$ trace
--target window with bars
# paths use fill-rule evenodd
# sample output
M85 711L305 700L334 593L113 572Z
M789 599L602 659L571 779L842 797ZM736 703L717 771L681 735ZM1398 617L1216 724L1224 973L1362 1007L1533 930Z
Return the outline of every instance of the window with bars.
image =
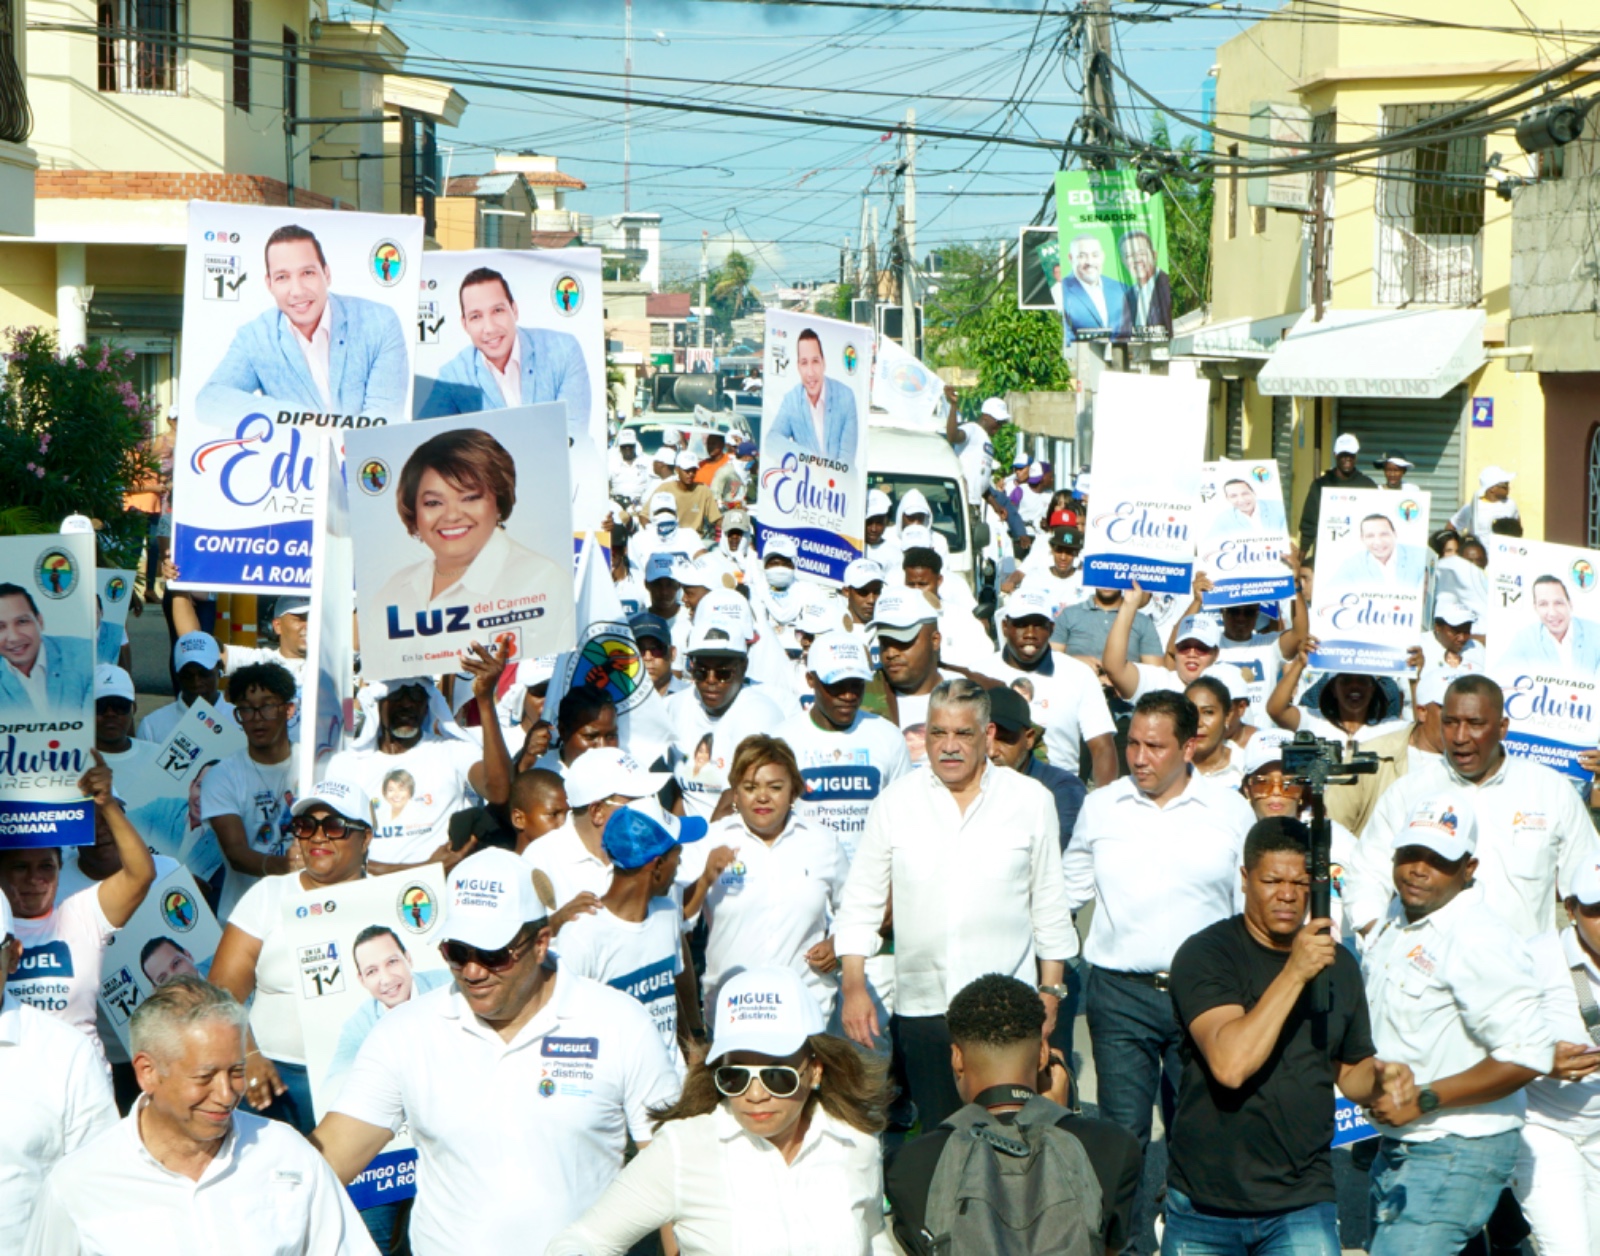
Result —
M98 88L104 92L160 94L181 94L186 90L185 61L179 43L185 32L186 11L183 0L101 0L97 6L98 46Z
M252 0L233 0L233 32L232 75L233 101L235 107L248 110L251 104L250 47L251 34Z
M1587 548L1600 548L1600 425L1591 432L1588 451L1588 482L1586 522Z
M1416 145L1384 156L1376 186L1377 234L1376 303L1383 305L1429 304L1474 305L1482 298L1482 237L1485 213L1485 135L1428 135L1424 131ZM1384 134L1420 125L1456 105L1437 103L1383 107L1382 130Z

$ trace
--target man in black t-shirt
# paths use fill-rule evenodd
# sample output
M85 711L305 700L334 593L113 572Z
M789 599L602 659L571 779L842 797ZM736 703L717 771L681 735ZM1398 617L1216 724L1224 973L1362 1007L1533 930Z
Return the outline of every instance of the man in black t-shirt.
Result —
M1170 1143L1164 1253L1228 1250L1254 1256L1339 1252L1336 1199L1330 1149L1334 1131L1334 1086L1359 1105L1374 1104L1387 1089L1398 1096L1415 1090L1409 1067L1376 1060L1360 968L1354 957L1331 938L1329 919L1306 920L1310 889L1308 828L1294 818L1268 817L1249 830L1243 851L1244 912L1194 934L1177 950L1170 983L1177 1017L1184 1030L1182 1080ZM1325 1033L1319 1033L1310 985L1326 969L1332 986Z
M1004 1123L1038 1093L1066 1106L1069 1078L1061 1053L1050 1051L1043 1037L1044 1009L1035 989L1011 976L990 973L970 983L953 997L945 1018L951 1041L955 1085L964 1103L980 1103ZM1100 1231L1108 1253L1121 1253L1129 1237L1130 1220L1143 1164L1138 1140L1114 1123L1070 1113L1055 1123L1081 1143L1101 1189ZM911 1256L927 1256L931 1249L925 1228L929 1187L952 1130L944 1126L902 1146L887 1162L884 1188L891 1207L893 1231L903 1250Z

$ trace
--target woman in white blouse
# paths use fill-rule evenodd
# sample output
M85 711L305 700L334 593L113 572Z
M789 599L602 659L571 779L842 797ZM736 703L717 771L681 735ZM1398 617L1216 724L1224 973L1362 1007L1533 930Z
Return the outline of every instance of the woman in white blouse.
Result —
M1600 1072L1579 1065L1531 1082L1525 1089L1527 1108L1521 1151L1513 1185L1541 1256L1591 1256L1600 1249ZM1557 1040L1592 1046L1600 1060L1600 920L1600 868L1591 860L1575 873L1565 906L1574 924L1559 934L1546 934L1531 941L1546 1018Z
M704 981L708 1022L721 983L734 973L751 966L782 965L799 973L827 1018L837 997L836 960L829 928L848 869L848 860L836 835L829 829L806 822L793 809L806 785L788 743L766 735L751 735L738 744L729 773L735 814L713 824L702 846L707 851L705 869L686 899L686 912L703 911L709 924Z
M640 1238L670 1225L682 1256L882 1256L895 1251L884 1227L880 1146L887 1092L884 1072L847 1041L825 1034L820 1009L796 972L787 966L750 969L727 980L718 999L709 1060L691 1067L679 1101L657 1114L657 1135L623 1171L587 1213L553 1240L545 1256L624 1256Z

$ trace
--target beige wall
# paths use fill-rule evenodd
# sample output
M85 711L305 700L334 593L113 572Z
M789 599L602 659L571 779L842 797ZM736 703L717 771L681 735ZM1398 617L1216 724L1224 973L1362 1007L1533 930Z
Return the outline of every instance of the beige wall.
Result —
M0 271L5 277L0 286L0 327L39 326L54 330L56 326L56 252L54 244L0 243Z

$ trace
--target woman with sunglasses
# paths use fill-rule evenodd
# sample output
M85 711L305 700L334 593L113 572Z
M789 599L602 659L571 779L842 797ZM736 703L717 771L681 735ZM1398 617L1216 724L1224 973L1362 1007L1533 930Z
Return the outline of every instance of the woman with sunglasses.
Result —
M714 1035L707 1061L691 1067L678 1102L655 1113L656 1135L583 1217L554 1239L545 1256L622 1256L644 1236L670 1224L682 1256L863 1256L894 1251L884 1229L879 1131L883 1128L887 1088L883 1073L846 1040L825 1034L821 1012L797 973L785 966L748 969L726 982L717 1000Z
M1279 727L1292 732L1305 729L1322 738L1343 742L1348 748L1411 726L1403 716L1403 699L1398 685L1388 677L1342 672L1323 675L1311 685L1297 703L1295 699L1300 682L1319 643L1308 637L1291 660L1267 702L1267 713Z
M251 1040L246 1063L247 1099L253 1107L308 1134L316 1126L299 1015L300 988L295 953L284 926L289 911L299 902L323 898L328 887L366 877L374 807L360 786L330 778L292 806L289 826L295 843L289 854L292 871L263 877L247 891L227 921L210 972L210 980L250 1007Z

